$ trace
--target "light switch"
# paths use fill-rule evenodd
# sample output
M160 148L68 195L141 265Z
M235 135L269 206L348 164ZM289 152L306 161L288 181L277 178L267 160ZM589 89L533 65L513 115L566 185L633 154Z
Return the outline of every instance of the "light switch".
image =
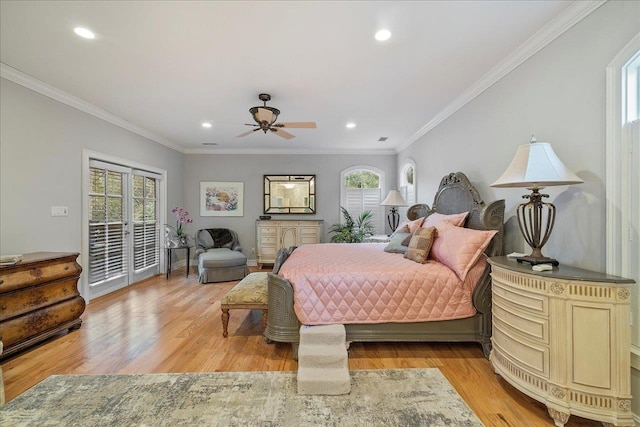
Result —
M51 216L68 216L68 207L66 206L52 206L51 209Z

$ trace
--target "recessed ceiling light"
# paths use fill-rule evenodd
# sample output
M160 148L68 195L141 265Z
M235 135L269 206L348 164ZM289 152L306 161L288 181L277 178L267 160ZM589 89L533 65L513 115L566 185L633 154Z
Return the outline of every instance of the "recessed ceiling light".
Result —
M95 34L91 31L85 28L80 27L76 27L75 29L74 27L74 32L79 36L88 39L93 39L95 38Z
M211 128L212 126L212 124L208 122L203 122L202 125L202 127L207 128Z
M387 40L391 37L391 33L389 30L383 29L376 32L375 37L375 39L379 41L383 41Z
M346 125L347 128L355 128L356 126L356 124L352 122L348 123Z

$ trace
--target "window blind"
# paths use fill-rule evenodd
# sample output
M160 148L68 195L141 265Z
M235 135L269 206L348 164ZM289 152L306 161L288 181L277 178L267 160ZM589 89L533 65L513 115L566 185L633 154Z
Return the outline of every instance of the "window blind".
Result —
M159 234L158 211L157 195L158 187L158 180L150 174L139 171L133 171L133 185L133 259L134 271L139 271L143 269L157 265L159 261Z
M125 173L120 171L91 166L90 171L89 196L89 264L88 268L89 284L94 284L126 274L127 270L126 221L126 202Z

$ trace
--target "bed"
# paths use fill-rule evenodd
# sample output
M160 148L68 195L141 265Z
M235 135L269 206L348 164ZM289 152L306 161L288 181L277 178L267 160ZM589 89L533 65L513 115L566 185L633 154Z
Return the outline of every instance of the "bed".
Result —
M403 260L402 255L383 252L384 244L366 243L362 244L337 244L353 252L348 254L333 249L340 248L331 244L305 245L297 248L282 249L278 254L274 268L268 279L268 322L264 333L266 342L283 342L292 344L294 358L297 358L300 325L308 324L344 323L348 342L478 342L487 358L491 349L491 297L490 268L483 256L460 282L461 293L452 300L468 299L467 307L451 309L440 306L435 320L421 313L420 307L410 306L410 298L402 302L389 298L376 298L370 303L360 302L360 306L352 311L345 305L345 301L356 303L362 294L377 288L379 282L394 280L393 286L402 285L400 275L419 276L421 267L415 265L416 270L405 274L405 269L414 261ZM410 221L435 214L448 215L468 212L463 226L470 229L495 232L484 252L485 257L503 255L504 199L485 204L464 173L450 173L441 180L431 208L424 204L412 205L406 214ZM307 285L327 290L327 294L333 294L330 278L338 274L359 283L373 283L366 275L375 269L373 264L365 265L355 272L350 271L350 263L344 259L358 258L358 251L362 252L360 258L378 261L388 260L391 264L383 278L375 279L376 285L371 285L359 296L325 301L325 311L304 308L309 300L301 301ZM362 318L350 312L363 313L362 307L376 305L376 300L406 308L403 318L403 310L393 309L396 317L388 318L377 316L380 308L374 308ZM430 269L439 268L438 278L450 269L434 261L429 261ZM307 295L315 306L323 296ZM313 263L312 251L316 251L318 262ZM431 288L441 285L428 283L422 286ZM333 253L334 262L326 259Z

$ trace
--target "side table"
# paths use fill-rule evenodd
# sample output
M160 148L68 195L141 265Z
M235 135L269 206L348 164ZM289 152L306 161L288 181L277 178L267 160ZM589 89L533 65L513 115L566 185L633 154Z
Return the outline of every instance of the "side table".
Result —
M174 250L185 249L186 251L186 277L188 277L190 269L190 250L191 246L187 245L186 246L166 247L166 279L168 279L171 273L172 267L172 253Z
M632 280L563 265L548 271L539 272L506 257L491 257L489 261L492 271L492 321L493 325L491 363L495 371L517 389L546 406L557 427L563 426L572 414L602 422L605 426L634 426L631 409L630 378L630 305Z

